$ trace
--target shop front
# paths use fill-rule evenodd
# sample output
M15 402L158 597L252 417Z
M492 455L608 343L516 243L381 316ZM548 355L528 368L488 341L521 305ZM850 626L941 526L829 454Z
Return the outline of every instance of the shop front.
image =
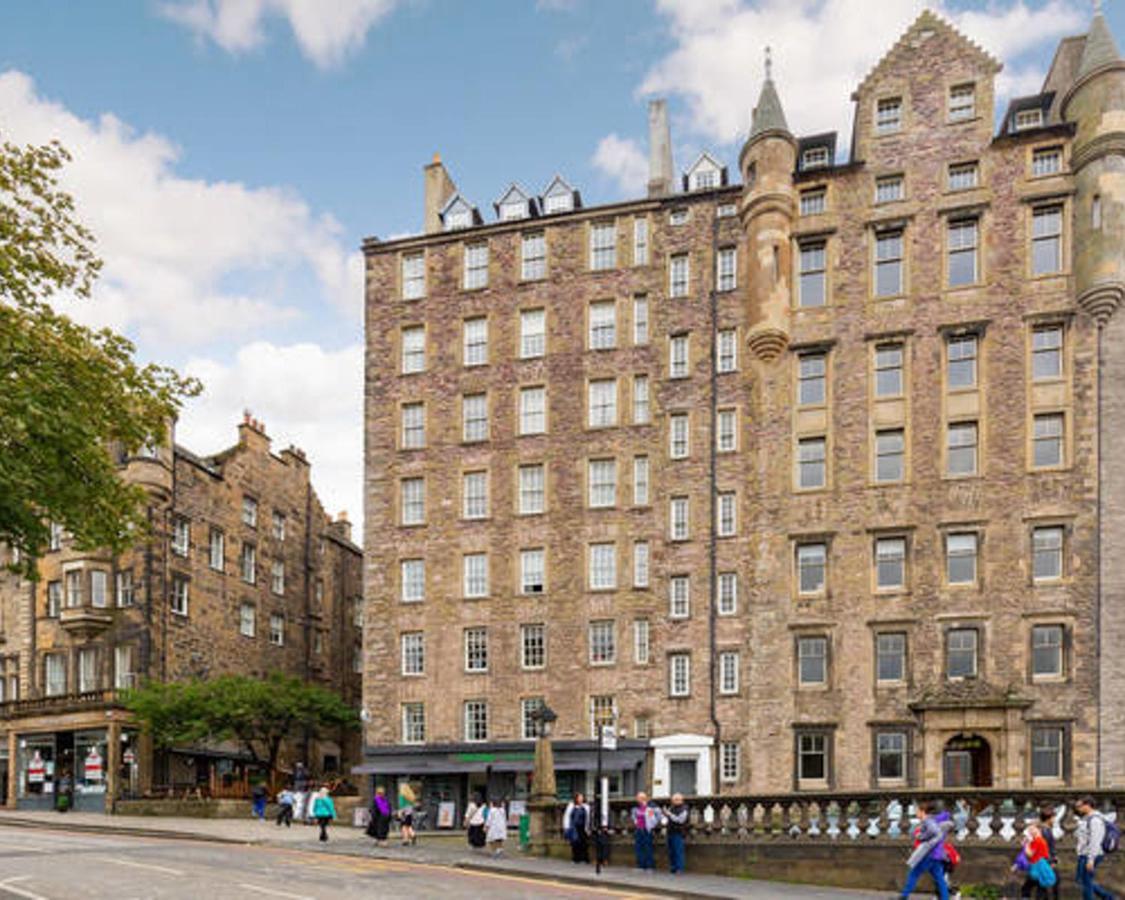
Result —
M458 829L468 803L477 798L498 798L508 803L509 817L514 822L526 804L532 785L534 753L531 743L464 744L421 747L384 746L366 748L364 763L352 769L353 774L367 776L366 797L381 785L389 797L401 797L403 784L415 798L425 828ZM597 751L593 741L558 741L553 743L557 792L560 800L570 800L578 791L592 797L596 777ZM603 774L608 778L610 797L624 797L644 788L646 781L647 742L620 740L617 750L603 753Z
M80 811L105 812L108 777L106 769L108 729L73 730L41 734L17 734L16 806L21 809L72 809Z

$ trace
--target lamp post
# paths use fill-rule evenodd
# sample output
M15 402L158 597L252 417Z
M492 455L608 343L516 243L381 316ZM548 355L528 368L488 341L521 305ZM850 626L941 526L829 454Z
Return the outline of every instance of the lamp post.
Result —
M553 750L550 737L557 714L545 704L530 714L537 727L537 735L535 747L533 776L528 804L530 820L530 846L537 852L545 852L547 838L556 812L557 796Z
M611 724L607 726L599 720L595 710L591 706L591 715L595 725L597 745L596 779L594 813L596 817L595 832L595 873L600 875L602 855L599 840L602 836L602 830L606 823L608 794L603 774L603 747L612 751L617 750L616 731L617 710L615 705L610 714Z

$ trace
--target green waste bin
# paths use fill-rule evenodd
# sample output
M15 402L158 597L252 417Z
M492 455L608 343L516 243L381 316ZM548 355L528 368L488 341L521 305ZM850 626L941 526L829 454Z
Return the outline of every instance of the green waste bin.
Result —
M530 844L530 815L527 813L522 813L519 818L519 841L521 849L526 851Z

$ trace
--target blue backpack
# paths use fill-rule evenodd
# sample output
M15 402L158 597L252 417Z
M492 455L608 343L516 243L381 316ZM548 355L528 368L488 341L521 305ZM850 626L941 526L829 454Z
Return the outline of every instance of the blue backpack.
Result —
M1118 850L1120 845L1121 837L1121 831L1118 825L1114 822L1103 816L1103 820L1105 828L1102 844L1102 850L1104 854L1109 854Z

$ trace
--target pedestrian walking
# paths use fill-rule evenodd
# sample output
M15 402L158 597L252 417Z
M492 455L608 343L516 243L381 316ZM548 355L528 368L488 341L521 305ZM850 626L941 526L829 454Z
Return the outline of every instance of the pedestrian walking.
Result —
M487 839L493 857L499 857L502 853L508 830L507 814L503 802L499 799L493 799L490 804L487 815L486 823Z
M384 845L387 841L393 814L391 804L385 793L385 789L381 786L376 788L371 809L370 818L366 833L375 840L377 846Z
M1084 796L1076 802L1075 809L1079 816L1076 838L1077 867L1075 881L1081 887L1083 900L1092 900L1096 897L1113 900L1114 894L1096 883L1096 872L1098 865L1104 861L1107 848L1107 834L1110 838L1110 850L1114 849L1119 839L1119 832L1115 826L1111 827L1103 815L1097 810L1092 797Z
M637 792L635 805L630 813L634 828L634 849L637 868L643 871L651 871L655 870L654 849L654 833L661 823L662 817L659 809L649 802L646 792Z
M287 787L277 795L278 811L275 824L279 827L283 824L287 827L291 827L293 815L293 809L295 798L292 790Z
M397 815L400 825L401 842L403 846L416 843L416 836L414 828L415 806L417 799L413 789L408 782L402 782L399 787L398 803L399 807Z
M1030 898L1034 889L1037 900L1049 900L1052 888L1057 899L1058 893L1057 875L1051 863L1053 843L1053 834L1048 842L1049 829L1035 824L1030 824L1024 829L1022 851L1013 870L1024 871L1025 879L1020 891L1020 897Z
M563 823L563 833L571 848L572 862L577 863L589 863L589 842L591 831L591 812L583 794L579 791L567 806L564 812Z
M251 791L252 809L253 816L261 822L265 822L265 812L269 794L268 790L264 783L260 781L253 786Z
M294 799L293 810L293 817L299 822L305 820L309 805L309 793L310 781L308 773L303 763L299 762L294 767L293 786Z
M907 861L909 873L901 894L903 900L907 899L923 875L930 875L941 900L949 900L948 888L945 876L944 865L947 857L944 845L947 834L953 829L953 824L948 814L938 817L936 806L931 800L919 805L917 813L921 823L915 833L917 843Z
M320 827L319 841L328 842L327 830L329 825L336 817L336 812L333 801L329 793L329 788L326 783L313 796L311 806L311 813Z
M464 815L464 824L467 830L467 839L470 846L479 849L484 847L486 843L485 827L488 808L483 798L478 793L469 804Z
M671 804L664 812L667 825L667 846L670 873L674 875L683 872L685 867L685 849L687 826L690 811L684 802L682 794L676 792L671 799Z

